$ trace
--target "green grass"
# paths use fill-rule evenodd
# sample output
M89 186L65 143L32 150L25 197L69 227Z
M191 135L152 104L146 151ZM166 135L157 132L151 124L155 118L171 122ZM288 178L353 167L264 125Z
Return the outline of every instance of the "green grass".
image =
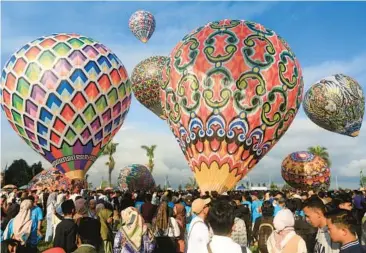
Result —
M38 245L38 247L37 247L40 252L42 252L50 248L52 248L53 244L52 242L45 242L43 239ZM46 232L46 229L47 225L45 219L42 224L42 227L41 231L44 236L45 236Z

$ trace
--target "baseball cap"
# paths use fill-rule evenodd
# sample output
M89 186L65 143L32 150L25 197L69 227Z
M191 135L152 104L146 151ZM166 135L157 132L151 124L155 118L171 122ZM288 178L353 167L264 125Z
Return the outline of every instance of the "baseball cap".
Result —
M192 204L192 212L196 214L198 214L202 212L202 211L205 207L207 205L211 202L211 199L209 198L205 199L199 198L195 200L194 200Z

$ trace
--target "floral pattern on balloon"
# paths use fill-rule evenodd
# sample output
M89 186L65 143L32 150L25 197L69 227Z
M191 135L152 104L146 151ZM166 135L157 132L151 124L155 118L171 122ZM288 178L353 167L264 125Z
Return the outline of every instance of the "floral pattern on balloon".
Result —
M139 190L144 190L148 191L153 189L155 187L155 183L154 179L149 170L146 166L139 164L133 164L128 166L127 166L121 170L119 175L118 180L119 185L122 190L128 190L132 191Z
M165 110L168 122L193 172L201 190L223 192L234 188L237 182L251 170L258 162L277 142L289 128L301 104L303 87L302 71L298 61L286 42L274 32L257 23L240 20L220 20L199 28L184 37L171 52L168 65L164 68L161 95L163 109Z
M330 169L328 166L326 161L319 156L318 156L306 151L301 151L292 153L285 158L282 163L282 167L281 172L283 178L291 187L302 190L307 190L314 189L316 190L323 189L325 190L329 188L330 184Z
M121 127L128 112L131 101L131 92L129 79L124 66L117 56L102 44L90 38L75 34L54 34L49 36L45 36L28 43L15 53L6 64L2 72L1 86L2 90L2 107L10 124L16 133L31 147L40 154L62 173L66 173L70 179L82 179L87 171L101 153L102 149L113 137Z
M35 176L33 178L28 184L28 189L33 190L41 189L58 190L70 190L71 184L71 180L62 174L57 169L51 168L53 169L44 170L39 173Z
M132 14L129 20L129 27L131 31L137 39L144 43L148 42L155 30L156 24L155 18L154 17L150 12L142 10L139 10Z
M358 82L350 77L342 74L337 74L322 79L314 84L305 94L303 104L304 110L307 116L316 124L324 129L344 135L355 137L359 135L365 111L365 98L362 88Z
M131 79L132 85L132 89L137 100L147 108L162 119L166 119L165 115L162 109L160 95L160 86L162 79L162 70L166 63L168 58L163 56L154 56L146 59L140 62L134 69L132 73Z

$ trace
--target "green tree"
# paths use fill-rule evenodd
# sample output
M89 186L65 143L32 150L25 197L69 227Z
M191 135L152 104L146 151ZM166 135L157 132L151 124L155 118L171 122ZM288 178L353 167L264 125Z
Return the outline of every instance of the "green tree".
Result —
M266 187L266 183L262 183L262 186L265 187Z
M151 173L153 173L154 165L154 153L157 146L157 145L148 146L144 145L140 147L146 151L146 155L148 158L148 163L147 167L148 167Z
M327 163L329 168L330 166L331 168L331 164L332 164L330 159L329 154L326 147L323 147L318 145L318 146L309 147L308 150L309 152L319 156L325 160Z
M14 160L12 164L5 170L4 175L4 185L11 184L15 185L19 187L24 186L22 185L27 185L32 178L43 170L42 163L40 162L32 164L34 165L29 166L25 160L21 159L17 160Z
M278 186L273 182L271 182L270 189L271 190L278 190Z
M363 170L361 167L360 172L360 187L365 187L366 185L366 178L363 174Z
M118 143L115 143L111 140L105 147L101 155L108 156L108 161L105 163L108 167L108 181L110 187L111 185L111 179L112 171L114 170L115 166L115 161L113 155L115 154Z

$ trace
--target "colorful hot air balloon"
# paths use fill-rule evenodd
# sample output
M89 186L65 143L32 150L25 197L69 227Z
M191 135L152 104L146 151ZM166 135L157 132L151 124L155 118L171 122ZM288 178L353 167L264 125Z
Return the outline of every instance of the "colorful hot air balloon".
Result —
M46 188L50 190L57 190L55 189L62 190L66 190L70 189L71 185L71 180L64 175L60 173L60 171L56 169L53 168L48 170L44 170L33 177L33 178L28 184L28 189L34 190L39 188L44 189Z
M129 20L129 28L136 38L138 38L141 42L146 43L151 37L155 30L156 23L154 17L150 12L142 10L139 10L132 14Z
M237 182L252 169L261 158L267 153L286 131L292 122L301 103L303 86L302 72L298 61L286 42L272 31L256 23L238 20L223 20L210 23L185 36L176 46L170 55L170 62L164 70L161 96L168 122L189 164L202 191L216 191L220 193L234 188Z
M128 190L132 191L139 190L150 190L154 188L155 187L155 183L154 179L149 170L146 166L138 164L133 164L126 167L121 170L119 175L118 180L120 187L123 190Z
M160 56L154 56L146 59L140 62L134 69L131 78L132 85L132 89L137 100L147 108L162 119L166 119L165 115L162 109L160 95L162 76L162 70L166 63L167 63L168 57Z
M344 135L355 137L358 136L362 123L365 110L365 97L361 86L355 80L348 76L341 74L337 74L325 78L315 83L305 94L303 104L304 110L308 117L316 124L324 129Z
M330 169L329 169L326 161L319 156L318 156L306 151L301 151L292 153L285 158L282 163L282 167L281 172L283 178L288 184L294 188L304 190L317 189L328 189L330 184Z
M110 141L120 128L129 109L131 98L130 84L127 73L121 61L105 46L90 38L74 34L55 34L39 38L27 44L14 54L6 64L2 72L2 107L12 127L23 140L52 164L57 169L71 179L83 179L86 172L101 153L104 146Z

